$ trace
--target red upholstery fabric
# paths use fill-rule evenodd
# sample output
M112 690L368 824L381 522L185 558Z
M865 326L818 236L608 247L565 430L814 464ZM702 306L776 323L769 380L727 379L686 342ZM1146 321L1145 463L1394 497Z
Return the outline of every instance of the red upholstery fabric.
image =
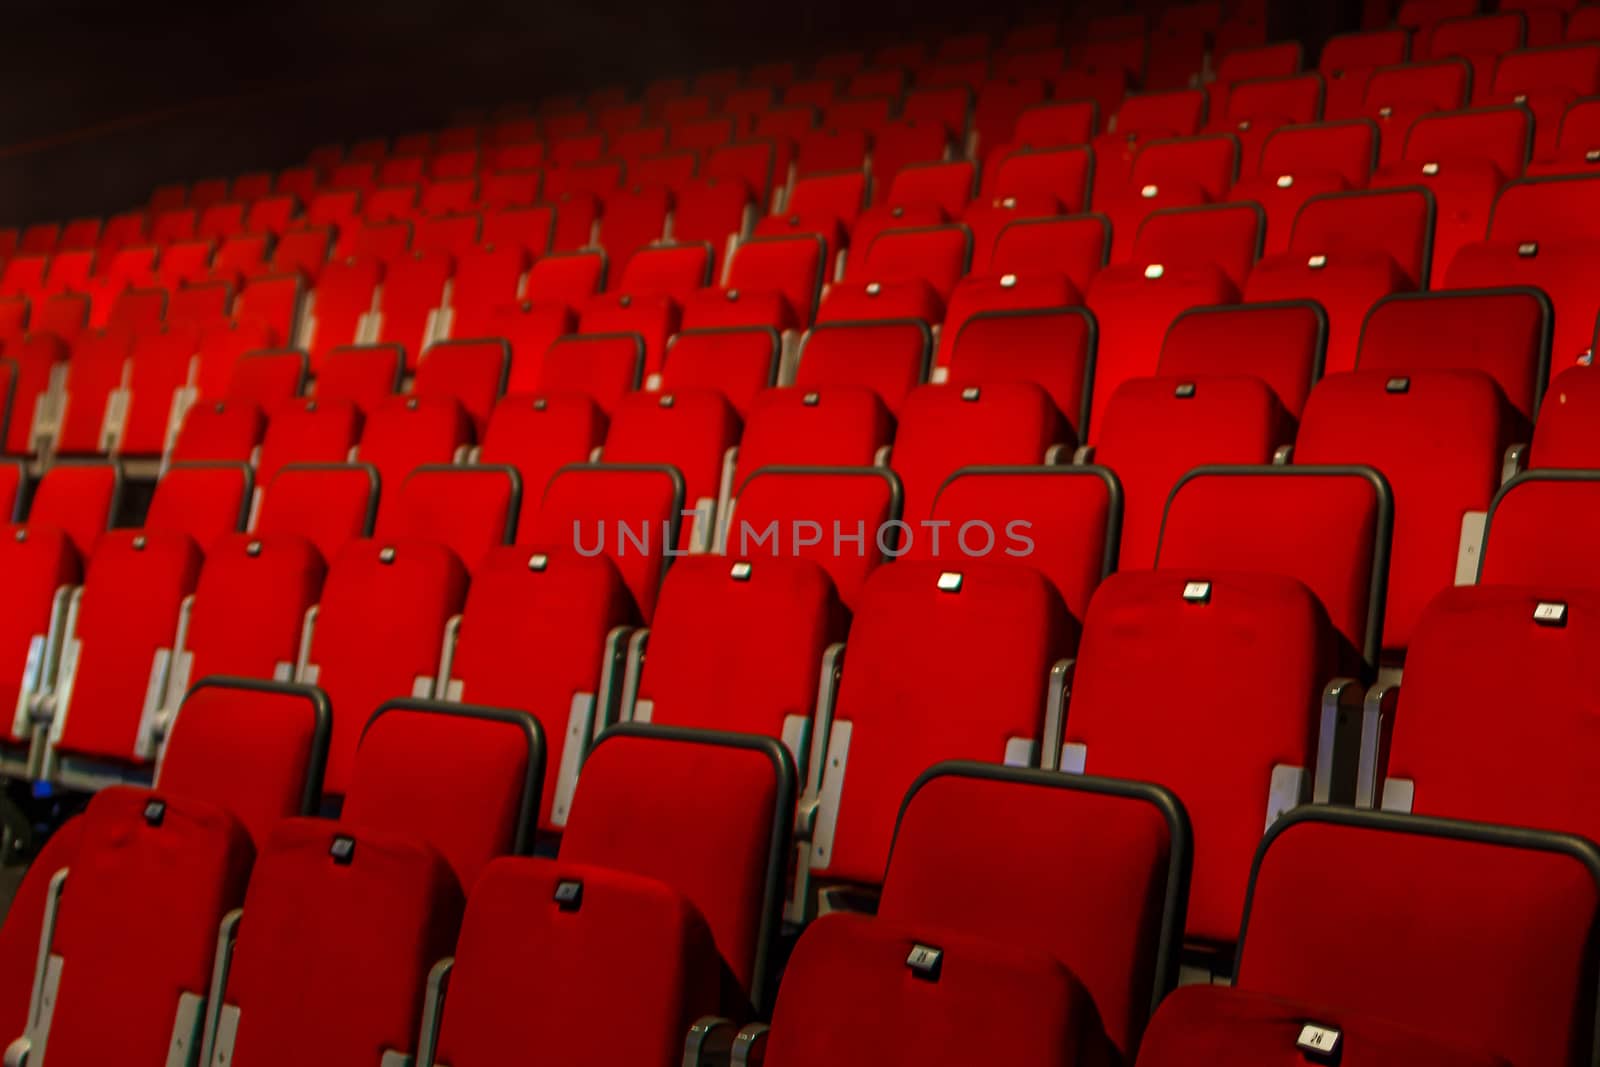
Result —
M375 338L378 342L399 344L404 347L409 359L415 361L422 351L432 313L442 305L444 288L452 268L451 258L443 253L419 253L390 261L385 273L380 309L381 320Z
M926 381L932 340L926 325L904 319L821 323L805 336L794 385L805 390L843 386L860 386L873 390L891 412L897 409L911 391Z
M443 546L412 540L385 542L358 540L347 543L329 568L308 660L318 668L310 681L326 691L335 710L325 787L328 794L343 795L349 785L356 745L370 716L384 701L411 695L416 677L436 675L445 623L462 608L467 578L461 563Z
M42 524L4 527L0 539L0 574L4 574L8 589L8 608L0 617L0 683L7 692L19 691L24 680L29 646L36 636L42 641L49 630L56 593L61 587L80 583L83 564L67 536L60 528ZM0 733L7 741L17 741L10 723L0 723Z
M603 440L606 420L599 408L587 397L569 394L551 397L506 397L497 405L483 440L479 460L488 464L507 464L518 469L522 486L521 511L518 522L518 533L532 530L550 480L567 463L585 463Z
M1097 333L1092 314L1069 306L1050 306L1032 310L994 310L977 313L962 321L948 318L944 329L956 332L948 347L948 383L953 386L979 386L1030 381L1046 391L1075 439L1082 428L1095 364Z
M0 926L0 1030L20 1036L26 1029L49 883L57 871L71 866L76 860L85 825L83 817L73 817L61 824L33 857L7 910L4 924Z
M622 399L613 416L602 455L604 462L628 464L670 464L683 476L686 510L698 507L705 501L718 501L726 452L737 445L741 429L738 415L718 391L689 389L679 392L655 394L636 393ZM683 518L679 542L687 546L694 532L690 517Z
M1094 273L1105 265L1109 257L1110 241L1109 227L1104 219L1091 215L1071 217L1012 221L1002 227L993 237L992 257L988 259L986 270L996 274L1015 273L1022 275L1041 272L1062 274L1081 292L1088 289Z
M397 390L402 375L405 358L405 352L398 345L347 345L334 348L328 352L318 372L316 398L318 402L347 401L363 414L373 410Z
M1491 379L1477 371L1420 371L1400 380L1383 371L1361 371L1329 377L1317 386L1307 406L1295 452L1296 464L1352 463L1373 465L1384 475L1394 493L1396 516L1384 628L1385 649L1406 649L1416 619L1431 596L1453 585L1463 519L1468 511L1486 511L1495 489L1513 421L1511 409ZM1405 382L1404 391L1390 391L1390 381Z
M57 714L67 716L59 735L59 749L70 754L121 761L143 762L135 753L135 742L157 651L174 649L180 603L195 587L201 563L200 551L186 535L154 532L119 531L103 536L88 568L74 635L80 643L75 681L69 698Z
M1185 479L1175 490L1167 505L1157 563L1162 569L1195 571L1256 571L1294 576L1316 595L1346 643L1345 671L1355 672L1367 641L1376 548L1388 546L1389 531L1380 523L1382 498L1372 480L1359 474L1283 466L1268 472L1214 470Z
M682 1055L685 1032L698 1017L723 1011L721 988L723 964L704 920L684 896L656 879L561 860L501 859L488 866L472 892L457 944L437 1059L461 1067L489 1067L503 1062L508 1048L536 1049L540 1057L572 1067L602 1067L620 1062L668 1064ZM589 1016L598 1002L617 996L626 999L627 1026L602 1031L573 1023ZM582 884L581 906L565 911L553 899L559 885L572 880Z
M454 461L456 449L473 440L472 425L467 413L454 399L435 396L394 396L382 402L367 418L358 449L358 459L377 468L384 491L379 497L377 528L381 533L398 527L401 495L396 491L415 467L426 464L447 464Z
M1375 304L1363 328L1357 366L1363 370L1385 370L1395 374L1431 369L1480 369L1495 380L1515 409L1531 419L1544 381L1543 363L1551 322L1548 306L1537 293L1527 290L1503 290L1472 294L1441 292L1415 297L1392 297Z
M1554 590L1573 587L1592 588L1600 584L1600 576L1591 547L1595 518L1600 512L1600 481L1587 477L1568 479L1558 474L1548 477L1532 471L1502 489L1494 504L1480 565L1479 581L1488 584L1517 584L1536 585Z
M1209 463L1268 464L1276 448L1290 440L1293 432L1273 392L1262 382L1252 378L1203 378L1199 379L1145 378L1124 382L1114 395L1099 426L1096 459L1116 473L1125 495L1119 564L1125 568L1143 568L1154 564L1167 500L1180 477L1195 466Z
M244 826L220 808L184 798L120 786L103 789L89 804L59 914L52 950L64 960L48 1038L53 1063L87 1065L136 1056L149 1062L166 1056L181 993L207 996L220 921L243 898L254 852ZM155 796L166 804L158 826L146 820L146 805Z
M436 343L422 353L422 360L416 371L413 392L417 396L454 398L472 419L475 437L481 439L493 408L505 389L511 362L510 348L505 342L497 340L464 340Z
M1190 939L1228 944L1236 937L1253 855L1263 832L1274 765L1312 769L1321 690L1335 672L1336 639L1317 599L1294 578L1218 570L1201 572L1162 570L1118 573L1103 583L1088 612L1066 726L1066 742L1086 746L1084 773L1159 782L1175 791L1190 815L1195 841L1195 862L1186 927ZM1210 581L1210 600L1199 604L1183 598L1187 582Z
M1110 399L1122 382L1151 375L1159 362L1161 344L1173 319L1192 306L1237 303L1235 289L1217 267L1152 271L1144 266L1127 265L1105 269L1096 277L1086 300L1099 325L1099 338L1093 388L1093 401L1086 440L1096 443Z
M1418 623L1395 721L1387 773L1416 783L1413 810L1425 814L1594 835L1596 789L1584 757L1592 750L1597 686L1593 652L1600 601L1593 590L1552 586L1484 586L1447 589L1431 602ZM1534 609L1542 602L1562 603L1567 609L1565 626L1544 626L1534 620ZM1519 706L1514 729L1499 728L1508 699Z
M1319 378L1327 333L1325 313L1310 301L1193 309L1174 318L1163 342L1157 371L1162 377L1184 377L1250 375L1269 385L1290 418L1298 419L1313 384Z
M1354 369L1362 325L1373 303L1391 294L1408 291L1408 284L1399 266L1383 251L1356 252L1329 255L1288 252L1263 258L1253 271L1243 295L1250 304L1309 299L1322 305L1328 320L1325 372L1331 374Z
M976 464L1010 464L1031 465L1041 462L1052 445L1070 440L1070 431L1047 395L1038 386L1025 382L1002 382L976 387L921 386L903 404L891 464L905 486L904 520L914 527L929 515L940 484L959 467Z
M899 804L913 780L934 761L961 758L1000 763L1010 738L1039 738L1049 674L1054 661L1071 653L1077 631L1053 587L1036 571L995 561L974 560L961 563L962 586L952 593L936 587L949 563L901 561L875 571L869 578L855 619L835 717L851 724L848 759L830 751L829 779L842 775L831 848L813 847L813 865L821 878L876 884L882 879Z
M737 487L736 505L727 534L725 555L751 560L792 557L813 561L825 570L844 607L854 609L867 575L893 553L898 553L900 540L890 523L900 515L899 481L892 473L877 467L780 468L762 467Z
M1263 214L1248 205L1221 203L1195 207L1158 210L1145 217L1138 227L1129 259L1139 265L1160 264L1166 267L1190 267L1212 262L1219 266L1237 289L1242 287L1261 249L1265 226Z
M823 917L810 927L797 946L769 1036L766 1063L773 1067L798 1067L817 1063L870 1064L910 1060L932 1063L970 1063L993 1057L1017 1067L1043 1067L1064 1064L1100 1065L1114 1060L1088 994L1070 972L1046 956L919 926L907 928L858 915L840 914ZM938 981L927 981L906 968L907 955L920 943L944 951Z
M223 1002L241 1012L231 1062L248 1067L286 1062L354 1063L380 1056L385 1049L414 1054L426 977L433 963L451 952L463 908L462 893L445 860L421 842L318 820L296 819L281 822L259 857L250 885ZM354 838L349 864L341 865L329 853L340 836Z
M522 723L412 708L391 708L370 721L359 742L341 819L346 826L411 837L427 843L449 862L459 884L473 885L483 867L493 858L514 852L532 751Z
M352 464L329 466L293 466L280 470L267 488L257 522L257 533L263 537L279 534L291 534L311 540L326 563L335 559L346 544L356 539L370 536L375 500L378 489L376 471L369 466Z
M572 393L587 396L608 416L616 410L624 398L642 386L647 345L638 332L561 336L553 341L544 352L540 363L535 392L546 395Z
M187 678L192 683L215 673L261 679L271 678L279 664L293 664L299 647L304 613L319 597L326 568L314 544L300 536L231 534L213 543L198 578L185 648L193 658Z
M519 532L518 544L550 550L571 549L587 556L604 555L615 564L632 598L639 618L646 622L652 617L662 577L668 561L668 525L678 521L685 504L682 481L671 468L659 465L635 468L585 464L564 469L551 480L535 524Z
M1569 855L1383 828L1351 827L1306 821L1283 832L1266 851L1256 882L1237 981L1240 990L1269 992L1340 1013L1359 1013L1437 1034L1444 1040L1483 1046L1512 1063L1563 1063L1581 1057L1592 1041L1593 933L1597 893L1592 872ZM1292 944L1311 925L1360 933L1329 940L1315 960ZM1485 972L1480 964L1492 958L1501 965ZM1506 922L1506 916L1523 916L1528 921Z
M988 778L955 770L931 778L911 797L898 829L877 916L909 926L948 929L1026 950L1044 951L1069 967L1093 998L1108 1035L1127 1060L1132 1060L1150 1013L1161 939L1162 913L1174 848L1181 847L1160 808L1144 799L1094 792L1038 778Z
M58 448L61 453L69 455L94 455L108 451L104 432L106 409L112 392L121 387L132 344L131 336L119 333L89 332L79 336L72 344L72 354L67 363L66 386L68 400L59 429Z
M774 331L757 328L734 328L723 330L682 331L673 339L667 349L668 358L662 369L661 389L666 392L713 389L720 390L740 417L746 417L758 393L776 383L781 341Z
M410 473L398 488L401 500L394 530L399 536L431 541L449 547L470 573L475 573L488 550L509 542L519 506L518 480L513 471L494 467L452 465L420 468Z
M1585 469L1600 466L1600 445L1592 431L1594 413L1600 405L1600 374L1586 367L1572 367L1562 372L1553 382L1535 430L1528 464L1534 468L1570 468Z
M539 812L541 827L554 830L565 822L566 802L556 808L556 785L565 754L569 718L575 694L598 694L606 637L614 627L636 622L632 598L609 558L587 558L570 547L547 551L543 568L530 566L536 553L522 546L492 549L477 572L466 602L450 678L460 684L460 698L468 703L518 709L539 721L546 746L546 770ZM526 655L532 649L547 650L537 670L526 670Z
M1405 1025L1404 1020L1387 1021L1351 1012L1333 1012L1322 1005L1297 1002L1274 996L1208 986L1193 986L1175 991L1156 1014L1139 1060L1141 1067L1161 1067L1168 1064L1229 1063L1292 1067L1306 1061L1296 1042L1308 1021L1340 1031L1341 1063L1355 1067L1503 1067L1508 1061L1489 1052L1449 1041L1448 1035L1427 1034Z
M7 453L22 454L31 451L31 437L36 399L48 388L53 367L67 359L67 348L61 340L49 335L33 334L4 340L0 347L0 357L15 363L15 376L11 406L11 416L3 447Z
M586 762L561 847L561 862L596 866L658 880L678 892L703 916L733 977L748 997L756 980L756 955L763 950L762 937L776 934L776 922L766 929L767 872L774 828L786 826L789 817L775 764L762 750L708 742L625 735L602 739ZM708 853L721 857L715 865L701 861ZM671 806L659 802L664 795L675 798Z
M1431 197L1414 189L1389 189L1326 195L1310 198L1297 214L1288 251L1295 254L1336 256L1386 253L1398 266L1409 289L1421 288L1428 276L1435 205Z
M346 462L360 439L364 423L363 411L356 402L336 397L284 401L274 406L271 419L261 440L257 467L262 483L270 485L282 467L291 464L341 464ZM233 421L238 424L242 435L244 415L236 415Z
M320 776L322 765L312 761L319 724L315 707L308 694L287 689L261 690L214 682L195 688L182 705L161 762L156 788L172 795L217 805L240 821L258 849L263 848L278 821L301 814L309 776Z
M650 702L649 719L652 723L710 728L782 738L787 716L810 718L815 708L820 662L826 647L845 636L842 613L826 569L812 560L788 558L765 559L751 552L746 577L736 578L730 569L737 565L720 556L694 556L679 561L665 579L637 699ZM807 751L794 752L797 764L804 764Z
M205 554L221 539L239 530L248 512L253 478L243 465L199 465L179 464L171 467L157 484L144 524L145 530L187 534Z
M936 552L931 537L919 536L913 543L913 558L939 558L954 564L971 556L1013 562L1036 568L1053 583L1074 619L1082 621L1095 588L1105 575L1107 554L1116 552L1115 533L1121 522L1121 498L1101 472L1066 465L1061 467L975 467L959 469L939 487L930 518L933 523L947 523Z
M219 461L247 462L266 431L266 419L262 418L261 409L253 403L219 401L199 403L188 410L171 455L172 462Z
M893 420L882 399L866 387L834 385L820 388L775 388L757 395L742 436L734 481L736 492L758 468L769 465L870 466L876 461L876 452L893 437Z

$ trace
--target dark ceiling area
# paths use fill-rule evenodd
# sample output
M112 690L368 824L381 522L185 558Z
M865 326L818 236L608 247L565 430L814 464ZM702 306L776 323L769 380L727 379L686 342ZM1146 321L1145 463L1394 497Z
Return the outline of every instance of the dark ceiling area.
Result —
M1002 26L1023 17L1064 18L1066 8L1012 0L986 0L975 13L972 0L808 0L791 4L720 0L664 4L635 0L583 0L577 4L504 0L273 0L137 5L96 0L13 0L8 6L8 60L0 68L0 88L9 104L0 114L0 225L114 212L140 204L157 183L292 165L318 144L441 125L475 109L616 83L639 87L653 78L769 58L799 58L930 29Z

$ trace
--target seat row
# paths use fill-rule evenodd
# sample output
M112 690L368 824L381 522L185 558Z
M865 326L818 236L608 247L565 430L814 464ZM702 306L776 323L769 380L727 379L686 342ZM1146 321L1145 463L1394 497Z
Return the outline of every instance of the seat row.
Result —
M1154 778L1179 792L1209 845L1196 877L1208 903L1191 911L1196 937L1221 937L1235 919L1243 868L1263 821L1303 797L1355 797L1355 733L1365 686L1378 676L1378 650L1427 643L1430 606L1418 620L1394 614L1402 596L1430 599L1433 568L1413 576L1385 481L1367 469L1305 467L1203 470L1185 480L1167 510L1156 570L1108 574L1120 509L1113 479L1074 468L962 472L934 505L933 540L882 549L892 475L767 472L771 524L743 497L741 532L727 555L671 559L682 495L671 467L603 466L564 470L548 489L531 545L504 547L507 502L482 493L505 476L493 470L432 473L401 495L420 502L393 537L346 543L323 574L317 551L292 534L236 535L213 541L202 562L188 537L151 527L102 536L81 589L40 588L39 627L13 734L30 758L14 772L89 785L150 764L187 679L221 671L318 683L336 707L326 791L343 794L359 721L341 712L411 693L502 704L545 722L553 763L539 825L557 832L594 731L616 719L749 730L785 740L805 784L810 872L825 884L876 884L898 793L930 762L954 756ZM1238 769L1224 774L1222 753L1197 766L1184 755L1199 743L1167 715L1199 677L1255 723L1227 748ZM1583 569L1543 544L1519 555L1545 562L1564 584ZM12 563L48 546L43 520L20 528ZM1259 795L1207 798L1208 782L1259 780ZM847 616L829 571L860 581ZM529 648L549 650L542 670L527 671ZM850 522L855 558L841 550L841 522ZM1258 662L1276 669L1240 691Z
M1366 1062L1578 1063L1592 1056L1593 924L1600 909L1600 852L1580 838L1407 816L1305 808L1285 818L1254 855L1234 986L1174 989L1196 845L1183 804L1161 786L965 763L934 765L905 792L877 914L830 913L804 931L779 980L775 934L794 774L782 747L743 736L636 726L615 728L595 747L557 856L530 858L525 820L542 771L539 732L494 709L397 702L378 709L361 738L359 780L338 820L307 818L328 712L316 689L215 680L199 685L186 703L156 787L106 789L48 843L0 931L0 1013L13 1033L12 1062L95 1062L259 1063L291 1055L301 1062L490 1065L514 1049L568 1064L750 1064L871 1063L908 1052L943 1065L1002 1048L1017 1064L1190 1062L1196 1053L1267 1059L1332 1048ZM1339 933L1312 964L1291 947L1308 924ZM1539 913L1534 931L1504 916ZM626 1011L627 1028L599 1025Z

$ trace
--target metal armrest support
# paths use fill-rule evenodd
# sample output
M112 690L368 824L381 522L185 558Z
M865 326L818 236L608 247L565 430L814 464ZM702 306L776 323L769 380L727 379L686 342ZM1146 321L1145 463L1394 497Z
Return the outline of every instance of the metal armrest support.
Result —
M1353 757L1358 745L1362 703L1366 691L1353 679L1341 678L1333 681L1323 690L1312 799L1314 803L1348 805L1354 803L1356 766Z
M1075 659L1061 659L1052 666L1048 682L1046 712L1040 757L1041 767L1050 770L1059 769L1062 742L1075 669Z
M1354 802L1358 808L1375 808L1379 805L1383 780L1387 777L1390 745L1400 692L1399 683L1376 687L1368 693L1363 707L1355 795Z
M449 978L453 968L454 957L447 957L438 961L431 969L427 981L416 1060L419 1067L429 1067L433 1064L441 1025L444 1002L447 993Z
M1504 485L1510 482L1527 468L1527 455L1529 447L1528 443L1513 443L1507 447L1503 459L1500 484Z
M760 1067L764 1063L767 1043L768 1025L763 1023L751 1023L740 1030L734 1040L731 1063L732 1067Z
M703 1016L693 1023L685 1039L683 1067L728 1067L732 1048L736 1034L732 1020L715 1016Z

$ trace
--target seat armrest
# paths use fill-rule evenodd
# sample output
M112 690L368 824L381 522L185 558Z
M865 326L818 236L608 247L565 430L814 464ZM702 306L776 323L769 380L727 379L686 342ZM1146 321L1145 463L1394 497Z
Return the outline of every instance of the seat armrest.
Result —
M683 1067L728 1067L736 1031L732 1021L718 1016L703 1016L693 1023L685 1039Z
M1401 687L1399 683L1376 687L1367 694L1362 714L1355 801L1356 806L1369 809L1377 807L1381 799L1383 783L1387 777L1390 747Z
M769 1026L763 1023L751 1023L740 1030L734 1040L731 1063L732 1067L760 1067L764 1064Z

